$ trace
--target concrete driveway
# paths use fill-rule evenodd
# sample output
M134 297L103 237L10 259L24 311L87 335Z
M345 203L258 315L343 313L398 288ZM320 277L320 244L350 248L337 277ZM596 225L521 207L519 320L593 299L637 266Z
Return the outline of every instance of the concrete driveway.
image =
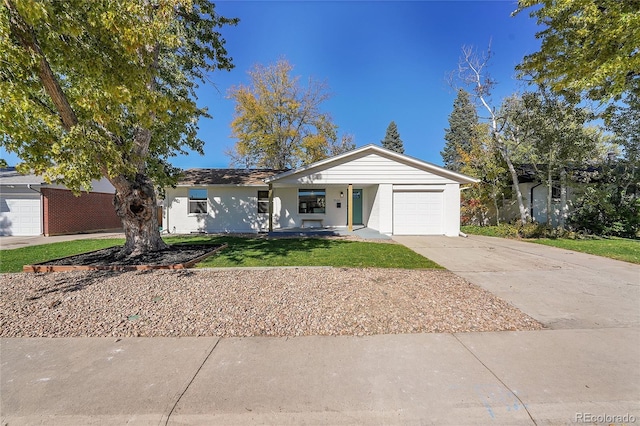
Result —
M636 424L640 419L640 296L640 266L521 242L489 238L395 237L397 240L493 292L554 329L538 331L475 333L275 338L256 337L246 338L0 338L0 425L47 424L211 425L300 424L343 425L381 424L402 425L487 425Z
M96 233L75 234L52 236L45 236L41 235L33 236L0 236L0 250L7 249L13 249L30 246L54 243L57 242L70 241L82 239L100 239L121 238L125 237L124 232L94 232Z
M640 265L610 259L526 242L481 236L470 236L466 238L452 238L441 236L395 236L394 240L429 258L455 273L501 297L552 329L584 329L618 327L636 327L640 325Z

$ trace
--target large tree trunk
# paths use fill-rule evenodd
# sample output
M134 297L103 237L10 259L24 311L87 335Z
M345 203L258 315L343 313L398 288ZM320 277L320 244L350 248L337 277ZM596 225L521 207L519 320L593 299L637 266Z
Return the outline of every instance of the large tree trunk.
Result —
M110 180L116 189L114 200L115 209L122 222L126 238L125 244L121 252L120 257L134 256L145 252L165 249L167 245L161 238L157 216L156 197L153 184L148 177L139 173L134 179L128 179L122 175Z

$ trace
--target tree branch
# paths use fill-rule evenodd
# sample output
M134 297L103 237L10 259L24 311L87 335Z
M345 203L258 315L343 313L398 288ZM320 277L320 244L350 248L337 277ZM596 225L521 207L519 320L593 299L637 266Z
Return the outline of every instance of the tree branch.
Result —
M10 28L12 33L24 48L32 52L39 60L38 75L47 93L50 97L59 115L65 129L68 131L74 126L78 124L78 120L75 113L69 103L67 98L51 68L40 46L33 29L27 24L14 5L11 0L5 0L5 4L10 14Z

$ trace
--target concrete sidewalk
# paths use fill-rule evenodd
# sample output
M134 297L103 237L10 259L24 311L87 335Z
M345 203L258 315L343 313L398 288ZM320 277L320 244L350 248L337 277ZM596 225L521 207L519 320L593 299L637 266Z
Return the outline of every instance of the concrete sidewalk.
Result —
M65 241L70 241L82 239L96 239L119 238L124 238L124 232L95 232L97 233L75 234L52 236L45 236L41 235L35 236L0 236L0 250L7 249L12 249L29 246L46 244Z
M117 340L108 338L56 339L1 339L2 392L1 417L2 425L45 424L84 425L110 424L157 425L161 424L234 425L266 424L283 425L312 424L344 425L367 424L497 424L504 425L571 424L588 415L631 416L640 422L639 368L640 346L627 344L640 338L638 330L633 328L587 330L550 330L539 332L389 335L354 337L247 338L146 338Z
M517 332L278 338L137 338L0 339L0 423L4 425L38 424L91 425L105 424L162 425L345 424L551 425L583 423L640 424L640 266L528 243L475 236L470 238L422 237L393 237L402 243L512 303L550 328L542 331Z

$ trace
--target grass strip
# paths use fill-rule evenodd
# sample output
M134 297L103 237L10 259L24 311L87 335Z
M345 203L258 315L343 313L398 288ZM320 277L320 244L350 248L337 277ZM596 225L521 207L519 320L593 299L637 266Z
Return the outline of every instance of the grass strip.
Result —
M198 267L257 267L280 266L323 266L364 268L368 267L414 269L439 269L443 267L399 244L351 241L321 238L275 238L224 236L170 236L163 239L169 244L183 243L190 244L229 244L228 248L196 265ZM33 264L123 244L124 239L85 239L47 244L0 251L0 272L21 272L24 264Z
M635 240L611 237L613 238L589 239L550 239L546 238L525 240L530 242L596 255L637 264L640 264L640 240Z

